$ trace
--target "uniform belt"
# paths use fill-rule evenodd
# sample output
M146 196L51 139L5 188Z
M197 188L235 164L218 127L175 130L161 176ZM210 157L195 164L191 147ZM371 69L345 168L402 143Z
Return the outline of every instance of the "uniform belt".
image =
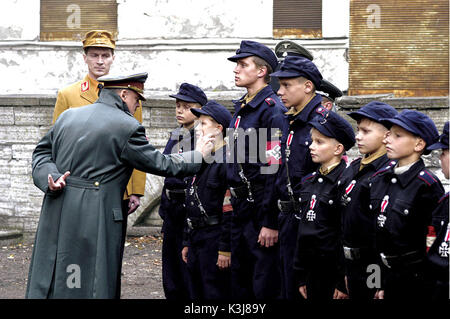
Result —
M383 253L380 253L381 259L384 265L388 267L389 268L398 268L403 266L407 266L413 264L419 263L419 262L423 261L424 256L418 251L413 251L404 254L398 255L390 255L388 256Z
M284 201L278 200L278 207L281 213L295 213L299 211L300 206L298 202L296 201Z
M343 246L344 256L347 260L351 260L353 261L362 259L373 258L373 251L367 248L357 248L353 247Z
M230 187L230 192L233 197L240 199L246 199L248 196L248 189L246 185L243 185L235 187ZM251 187L253 194L263 189L265 187L261 184L252 184Z
M199 217L197 218L187 218L187 224L190 230L192 230L207 227L205 226L210 226L219 224L220 222L218 215L211 215L213 216L209 216L206 218Z
M94 180L84 179L79 177L73 176L68 176L66 180L66 185L69 186L81 188L86 188L99 189L99 188L101 184L98 180Z
M167 196L169 200L180 201L185 201L186 191L185 189L174 189L172 190L166 189L166 196Z

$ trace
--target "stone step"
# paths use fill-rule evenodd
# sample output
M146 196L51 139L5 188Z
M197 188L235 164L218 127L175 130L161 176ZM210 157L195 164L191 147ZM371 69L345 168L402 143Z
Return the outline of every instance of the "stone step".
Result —
M23 240L23 234L21 231L17 230L0 230L0 246L5 246L14 245L22 242Z

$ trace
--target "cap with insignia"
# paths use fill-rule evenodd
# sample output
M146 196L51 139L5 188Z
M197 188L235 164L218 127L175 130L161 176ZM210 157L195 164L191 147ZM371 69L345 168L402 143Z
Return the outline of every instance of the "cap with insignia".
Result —
M280 59L285 57L289 55L299 56L304 57L312 61L313 60L313 56L310 51L309 51L304 47L301 45L289 40L284 40L280 42L275 46L275 52L276 56Z
M91 30L86 33L83 42L83 48L92 47L101 47L110 48L114 50L115 48L115 41L113 37L112 33L106 30Z
M324 135L335 139L344 146L345 150L347 151L356 143L354 132L352 127L349 122L340 116L335 112L328 111L322 116L318 116L308 123L315 128Z
M426 115L418 111L412 110L404 110L392 118L382 119L381 121L385 126L389 128L393 125L396 125L401 127L405 130L423 139L426 143L426 147L430 146L435 143L439 140L439 133L433 121ZM426 148L424 152L425 155L429 154L432 151Z
M105 76L98 78L98 81L103 83L103 89L127 89L135 91L139 96L140 100L146 100L143 94L144 90L144 84L148 76L147 71L142 73L134 74L133 75L112 77Z
M257 56L261 58L267 62L271 66L272 70L275 70L278 64L278 61L276 56L271 49L264 45L258 42L246 40L242 40L239 48L234 56L227 58L231 61L236 62L240 59L250 56Z
M338 88L330 82L324 79L323 78L319 87L315 92L319 94L334 102L337 97L341 97L344 93Z
M205 94L202 89L197 86L187 83L182 83L180 86L178 93L173 95L169 95L170 97L178 99L183 101L195 103L198 103L203 106L207 103L207 98Z
M449 121L447 121L444 125L443 132L440 136L438 142L433 144L426 148L429 150L444 149L449 149Z
M310 60L303 57L295 56L287 56L281 64L279 70L269 75L272 77L285 78L304 77L310 80L314 85L316 89L319 87L322 79L322 75L314 63Z

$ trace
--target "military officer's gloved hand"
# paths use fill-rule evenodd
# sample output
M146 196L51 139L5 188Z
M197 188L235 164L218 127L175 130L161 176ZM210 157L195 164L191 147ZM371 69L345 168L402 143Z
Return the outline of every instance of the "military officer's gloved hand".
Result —
M137 209L140 205L140 199L139 197L135 195L131 195L129 199L128 206L129 210L128 211L128 215L131 214L137 210Z
M58 178L56 182L54 181L52 176L49 173L48 178L48 186L51 191L55 191L62 190L66 185L66 179L70 174L69 170L68 172L67 170L62 176Z

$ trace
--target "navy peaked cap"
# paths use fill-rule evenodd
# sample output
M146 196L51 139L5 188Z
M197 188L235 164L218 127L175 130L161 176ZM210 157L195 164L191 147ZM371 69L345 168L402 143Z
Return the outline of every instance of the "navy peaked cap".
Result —
M280 65L279 71L274 72L269 76L274 76L280 78L289 78L298 77L302 76L312 81L317 90L319 88L322 80L322 76L320 72L314 63L308 59L303 57L297 56L292 56L288 55Z
M197 86L187 83L182 83L180 86L178 93L174 95L168 95L173 98L174 98L188 102L198 103L203 106L207 103L207 98L205 94L202 89L201 89Z
M236 50L236 54L233 56L228 58L228 60L235 62L240 59L250 56L257 56L261 58L267 62L271 67L274 71L278 65L278 61L276 55L271 49L264 45L258 42L246 40L242 40L240 46L240 48Z

